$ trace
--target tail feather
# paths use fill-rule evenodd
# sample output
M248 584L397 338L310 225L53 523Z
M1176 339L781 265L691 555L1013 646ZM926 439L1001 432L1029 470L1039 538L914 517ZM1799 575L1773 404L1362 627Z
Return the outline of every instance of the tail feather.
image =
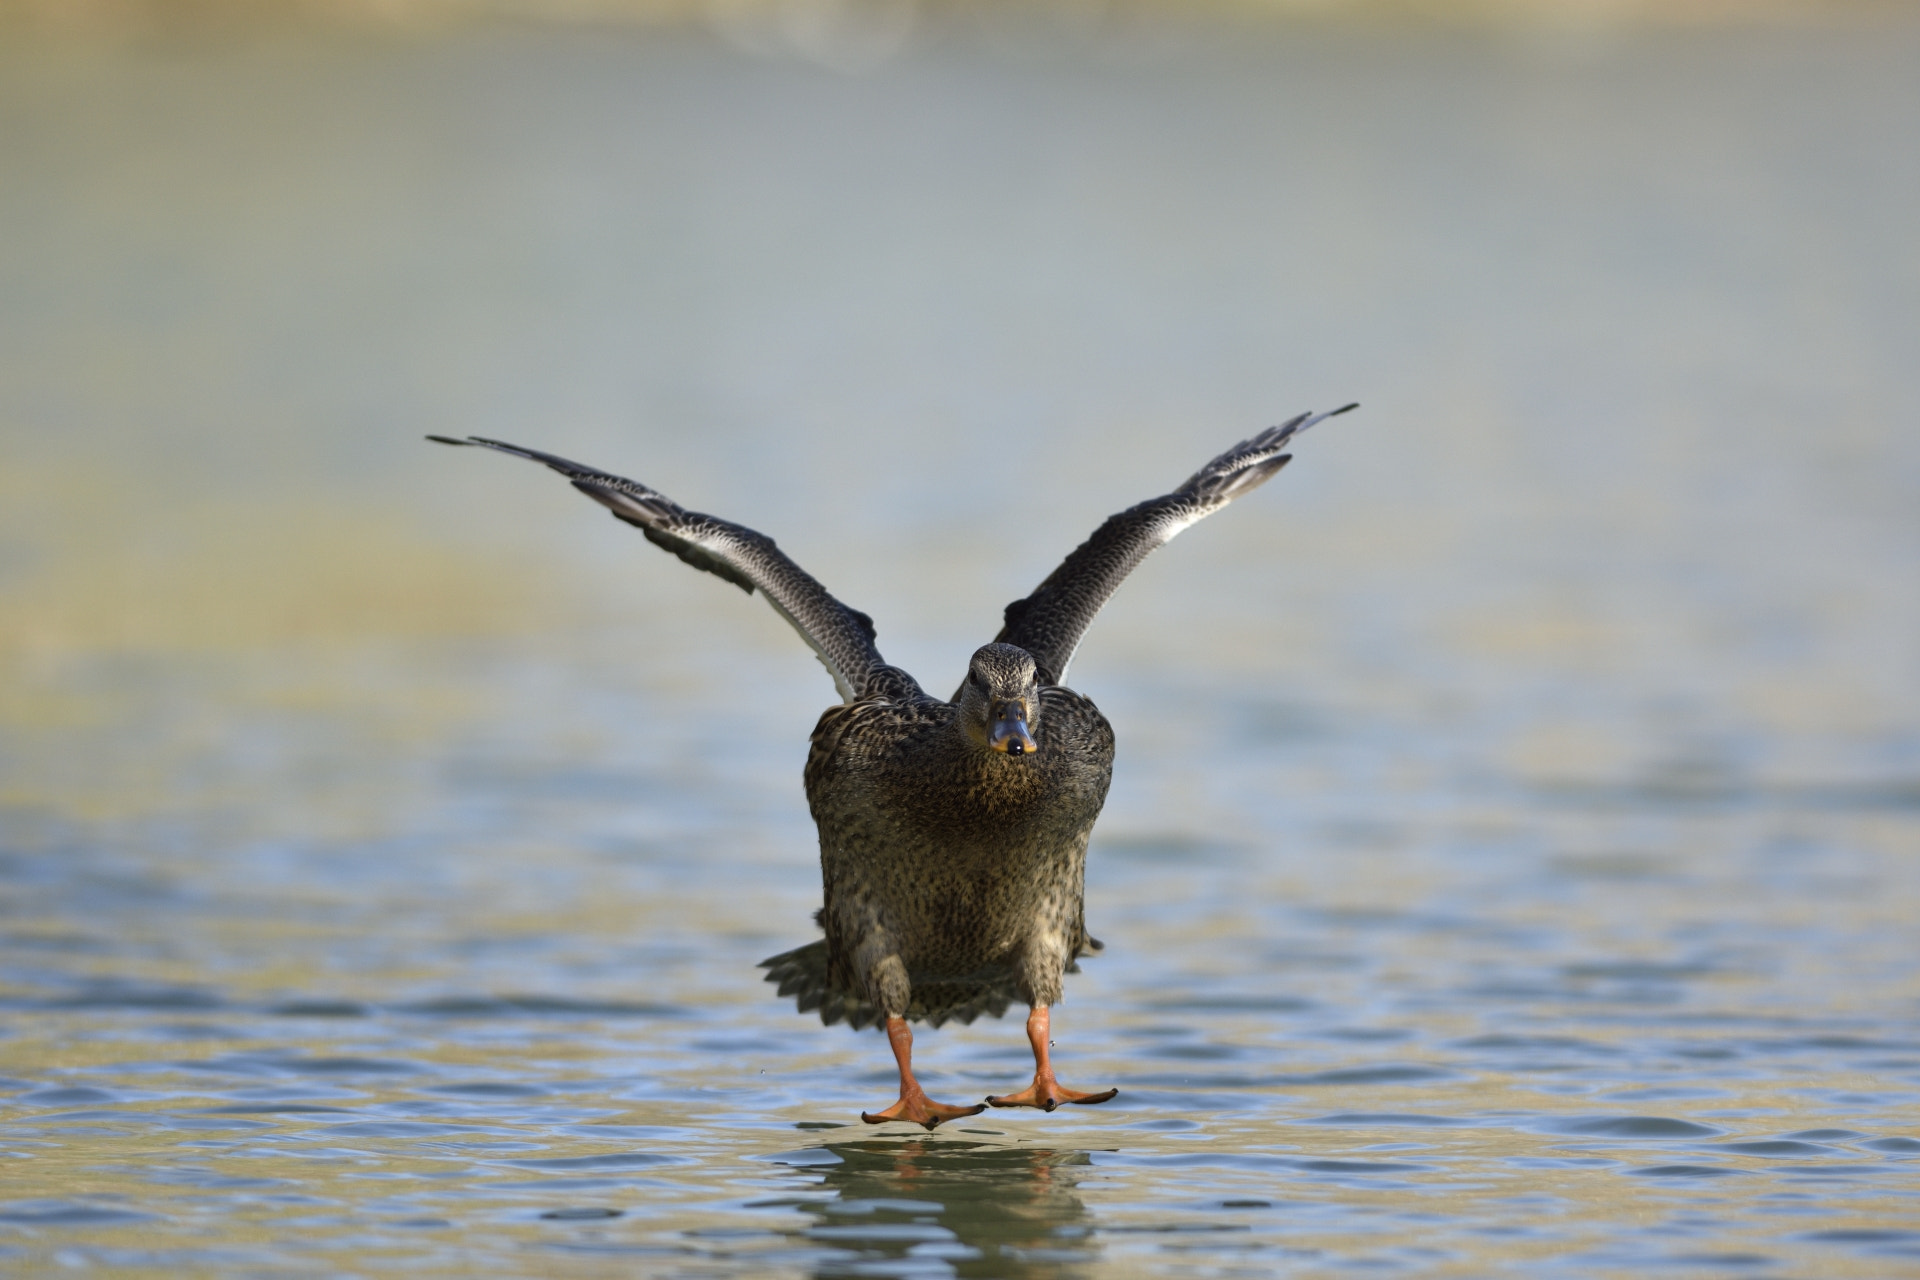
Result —
M860 994L837 987L830 977L827 943L821 940L759 962L768 972L765 980L776 985L781 996L794 996L800 1013L818 1010L823 1023L830 1026L845 1020L855 1031L884 1022L884 1012ZM960 978L915 983L906 1018L938 1027L951 1020L969 1024L982 1015L1001 1017L1019 997L1011 972L997 971Z

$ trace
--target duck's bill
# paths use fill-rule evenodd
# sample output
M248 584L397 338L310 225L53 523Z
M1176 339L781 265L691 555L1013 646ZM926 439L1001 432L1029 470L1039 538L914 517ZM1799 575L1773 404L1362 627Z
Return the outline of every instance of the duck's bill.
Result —
M989 735L989 744L994 750L1014 755L1030 754L1037 751L1037 744L1031 735L1023 717L1009 716L994 720Z

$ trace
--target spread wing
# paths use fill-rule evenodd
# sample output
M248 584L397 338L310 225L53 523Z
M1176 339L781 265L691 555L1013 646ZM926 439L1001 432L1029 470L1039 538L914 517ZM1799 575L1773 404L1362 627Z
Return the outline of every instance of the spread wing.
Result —
M1172 493L1143 502L1109 518L1027 597L1007 605L998 641L1020 646L1034 656L1042 683L1061 684L1086 628L1123 580L1148 554L1186 528L1262 484L1292 459L1284 450L1294 437L1325 419L1358 407L1352 404L1324 414L1303 414L1238 444L1203 467Z
M842 698L849 701L861 695L870 673L885 665L874 643L875 631L870 617L843 604L779 550L772 539L747 527L685 509L646 485L545 453L482 437L459 439L428 435L429 440L448 445L485 447L544 464L570 479L575 488L610 509L615 517L640 529L645 537L690 565L727 580L751 594L757 589L804 639L828 669Z

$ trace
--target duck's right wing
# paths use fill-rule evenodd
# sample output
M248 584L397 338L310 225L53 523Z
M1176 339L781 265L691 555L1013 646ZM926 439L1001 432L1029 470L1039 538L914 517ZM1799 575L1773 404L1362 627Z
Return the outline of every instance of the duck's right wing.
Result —
M492 439L427 436L429 440L448 445L485 447L543 464L570 479L575 487L610 510L615 517L640 529L646 538L694 567L723 578L750 593L759 590L779 614L800 634L827 668L844 701L860 697L870 675L885 665L874 643L875 631L870 617L840 602L780 550L771 538L749 528L684 508L644 484L578 464L557 456Z
M1352 404L1323 414L1303 414L1238 444L1203 467L1173 492L1139 504L1109 518L1027 597L1007 605L997 641L1016 645L1033 655L1042 683L1059 685L1065 681L1067 668L1089 624L1123 580L1149 553L1192 524L1262 484L1292 459L1284 450L1293 438L1325 419L1358 407Z

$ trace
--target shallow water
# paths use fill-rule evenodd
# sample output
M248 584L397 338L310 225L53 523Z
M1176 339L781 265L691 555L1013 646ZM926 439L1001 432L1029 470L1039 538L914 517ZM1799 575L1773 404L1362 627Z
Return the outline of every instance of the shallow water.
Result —
M1165 1275L1920 1274L1920 591L1920 258L1920 31L1901 25L1725 33L1472 35L1300 28L930 37L854 79L686 34L520 29L9 48L4 59L0 422L9 454L0 509L0 1002L0 1266L236 1274ZM536 469L419 444L423 431L483 432L574 454L766 530L879 625L884 652L943 689L1015 598L1109 511L1161 490L1267 420L1352 397L1367 407L1310 436L1283 477L1154 556L1095 625L1071 677L1116 723L1122 755L1090 864L1088 922L1109 948L1072 981L1053 1025L1065 1082L1122 1090L1106 1107L985 1114L929 1134L856 1120L892 1096L884 1043L796 1016L753 965L810 937L819 888L798 769L829 682L766 606L682 569ZM1017 1021L921 1032L925 1084L949 1102L1012 1088L1028 1071Z

